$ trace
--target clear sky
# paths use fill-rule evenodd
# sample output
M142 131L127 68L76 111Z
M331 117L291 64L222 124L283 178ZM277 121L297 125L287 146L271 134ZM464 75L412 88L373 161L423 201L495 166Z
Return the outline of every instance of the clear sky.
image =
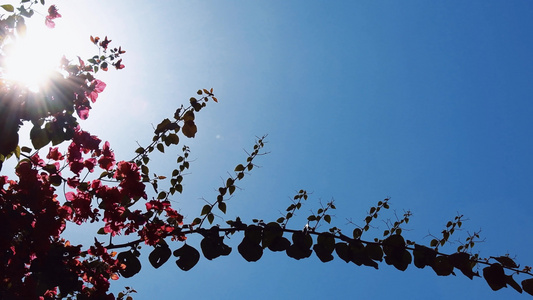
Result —
M228 214L214 219L219 224L239 216L247 223L253 218L275 220L290 203L290 198L301 188L313 193L298 217L288 225L302 229L309 211L334 198L337 209L332 222L349 235L354 227L347 219L361 226L370 206L388 196L392 207L401 216L406 209L414 213L404 231L407 238L429 245L429 234L439 235L445 224L459 213L469 218L455 240L480 229L484 241L474 247L483 256L511 254L522 265L533 265L531 205L533 104L533 3L529 1L106 1L57 1L62 18L57 20L57 33L70 32L60 43L71 58L94 54L88 35L110 36L115 46L121 45L126 51L124 70L101 75L108 85L84 126L104 140L109 140L119 159L130 160L137 143L145 145L151 140L152 125L171 115L180 104L187 104L198 88L213 88L220 103L212 103L197 116L199 131L195 140L181 140L191 147L191 171L184 181L185 193L172 199L190 222L205 203L201 198L213 200L228 171L244 160L256 137L268 133L267 155L256 161L262 168L254 169L228 204ZM265 252L260 262L248 263L237 253L238 236L228 243L234 247L232 255L209 261L203 257L195 268L185 273L177 268L172 259L157 271L151 267L143 250L143 269L136 277L111 283L118 292L125 285L137 289L136 299L371 299L501 299L528 298L509 288L493 292L481 277L471 281L463 276L438 277L431 269L418 270L411 264L405 273L383 263L379 270L347 264L337 257L332 262L323 264L314 256L299 262L279 253ZM158 162L151 169L162 175L174 168L175 155L170 153L154 157ZM380 237L386 224L376 222L377 229L365 234L366 238ZM460 243L441 249L451 253ZM199 247L199 239L190 238L190 245ZM395 218L392 210L382 218Z

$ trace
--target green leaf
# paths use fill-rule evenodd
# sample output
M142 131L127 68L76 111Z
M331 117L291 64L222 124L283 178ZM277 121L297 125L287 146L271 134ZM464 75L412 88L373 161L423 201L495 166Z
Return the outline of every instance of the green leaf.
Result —
M45 146L50 142L50 138L46 130L40 128L40 126L35 126L31 129L30 134L30 138L32 142L32 144L35 149L39 149Z
M325 221L329 224L331 221L331 216L329 215L325 215L324 218Z
M24 146L22 147L21 148L21 152L28 153L29 153L33 150L31 148Z
M157 199L165 199L167 195L167 193L163 191L164 192L160 192L158 195Z
M160 143L158 143L156 147L160 152L164 153L164 145Z
M6 5L1 5L1 7L5 10L9 12L14 12L14 8L13 5L5 4Z
M210 224L212 224L214 220L214 215L213 213L209 213L207 216L207 218Z
M20 146L17 145L17 146L14 151L14 154L17 159L20 159L21 150Z
M236 166L234 171L237 172L244 171L245 169L243 165L241 164L240 164Z

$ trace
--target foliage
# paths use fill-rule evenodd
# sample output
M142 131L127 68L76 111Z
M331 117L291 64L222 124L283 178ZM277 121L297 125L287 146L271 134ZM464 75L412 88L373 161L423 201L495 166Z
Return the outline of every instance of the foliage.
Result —
M185 223L184 218L171 204L171 199L183 191L183 174L190 166L188 146L182 146L182 154L176 160L177 167L167 176L150 175L151 154L156 150L164 153L166 148L178 146L183 138L194 138L198 130L194 117L212 100L218 102L212 89L201 89L189 101L189 105L179 107L172 117L163 120L155 127L153 138L147 146L137 148L131 161L117 160L110 144L82 129L78 121L88 119L91 106L106 87L105 83L95 78L95 74L112 66L119 70L124 68L121 57L125 52L121 47L111 48L109 38L90 37L91 42L98 47L99 53L85 61L80 58L75 62L62 58L59 71L50 77L45 88L37 93L30 91L22 84L4 79L0 82L0 164L13 157L19 161L15 169L16 180L0 175L0 259L3 265L0 299L50 299L65 298L88 299L129 299L135 291L130 288L115 296L109 292L110 280L133 276L141 270L139 246L144 245L153 249L147 259L157 269L175 255L177 267L186 272L195 266L202 255L209 260L230 254L233 249L224 243L230 235L241 234L242 239L237 248L240 255L248 262L260 260L265 250L284 253L297 260L310 257L314 252L320 261L329 262L336 256L348 263L378 268L381 261L404 272L412 263L418 268L431 267L438 276L455 275L456 269L470 279L483 276L493 291L509 285L520 293L524 291L533 295L533 279L525 279L519 285L512 276L520 274L533 275L530 267L520 268L509 256L499 256L483 259L471 252L480 234L475 232L450 255L438 251L464 222L463 216L457 216L446 224L441 237L434 237L428 247L405 239L401 228L410 221L411 213L407 211L400 220L386 221L388 227L379 238L363 239L381 213L389 208L389 199L384 199L369 209L361 227L356 225L351 235L346 235L340 228L332 227L325 231L318 231L319 224L332 222L332 212L336 207L332 200L309 215L305 228L289 229L288 223L303 206L309 195L302 189L295 195L282 217L269 223L257 218L246 224L239 218L227 221L227 227L212 226L216 213L226 214L228 198L236 192L238 182L244 179L254 168L256 158L262 155L266 137L258 138L244 162L237 164L233 173L218 190L216 200L205 205L191 223ZM7 14L0 21L0 41L4 47L26 33L25 18L33 17L35 5L45 5L44 0L37 1L23 0L17 9L11 5L1 5ZM91 245L73 245L62 237L65 227L95 222L102 224L97 234L110 236L110 242L106 245L97 240ZM19 129L24 122L33 124L30 133L32 147L19 145ZM53 28L55 19L62 17L55 6L49 6L45 26ZM184 242L190 234L200 234L203 240L195 247ZM131 241L114 245L111 238L117 235L130 236ZM169 183L167 190L159 187L162 181ZM58 145L68 143L66 151L62 152ZM150 196L146 186L152 186L154 196ZM486 264L480 275L477 269ZM170 245L173 240L181 246Z

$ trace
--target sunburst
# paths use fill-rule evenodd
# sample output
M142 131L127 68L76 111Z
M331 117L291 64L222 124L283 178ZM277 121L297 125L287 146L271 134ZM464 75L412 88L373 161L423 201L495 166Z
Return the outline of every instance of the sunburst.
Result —
M25 36L7 41L2 49L5 55L2 64L2 78L10 82L26 87L32 91L36 92L43 88L47 80L52 72L59 70L59 64L62 57L61 49L63 50L53 29L47 28L44 25L40 26L32 26Z

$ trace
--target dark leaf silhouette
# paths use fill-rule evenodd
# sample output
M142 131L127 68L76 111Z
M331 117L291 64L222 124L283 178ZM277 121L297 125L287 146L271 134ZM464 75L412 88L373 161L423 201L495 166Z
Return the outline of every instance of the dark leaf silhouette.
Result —
M122 252L117 255L117 259L123 264L124 268L120 270L120 274L126 278L132 277L134 275L138 273L141 269L141 264L138 258L133 252L134 251L124 251L126 252Z
M501 264L497 263L495 263L490 266L483 269L483 276L491 288L491 289L495 291L500 289L506 287L507 283L507 278L504 272L504 270Z
M154 250L150 253L149 258L150 263L151 263L154 268L158 268L164 264L170 257L172 253L170 249L167 244L159 244L154 247Z
M187 244L185 244L180 248L178 249L173 252L173 255L179 258L176 262L177 266L183 271L187 271L193 268L198 262L200 258L200 254L196 249L192 247Z

